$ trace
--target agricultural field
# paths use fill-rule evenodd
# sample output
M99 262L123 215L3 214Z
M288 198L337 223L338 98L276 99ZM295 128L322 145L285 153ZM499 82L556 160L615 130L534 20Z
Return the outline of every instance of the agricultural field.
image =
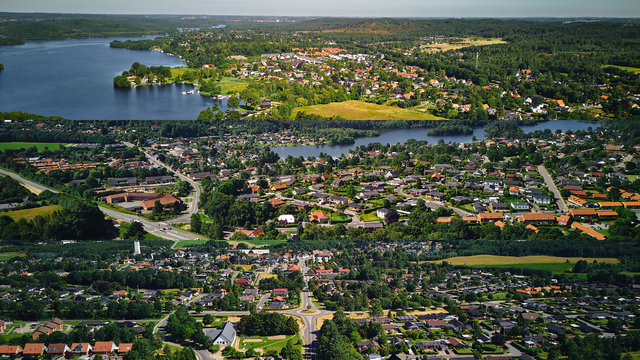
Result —
M552 271L556 274L565 272L571 270L577 261L581 260L585 260L591 264L593 261L616 264L618 260L614 258L571 258L547 256L531 256L519 257L505 256L483 255L475 255L477 256L458 257L435 261L431 262L438 263L445 261L453 265L482 266L509 267L517 267L548 270Z
M440 51L455 50L460 49L471 46L482 46L502 44L508 44L500 38L477 38L473 37L465 39L469 43L468 45L452 44L447 43L439 44L433 44L421 45L421 48L430 48L427 50L423 50L426 52L435 52Z
M4 213L6 215L10 217L15 221L17 221L23 218L29 221L39 215L42 216L46 216L51 214L57 210L62 210L62 207L55 205L51 205L49 206L45 206L36 208L19 210L12 211Z
M19 149L23 148L27 149L34 146L38 149L38 152L42 152L46 146L50 150L57 150L61 145L64 146L70 145L67 143L50 143L28 142L2 142L0 145L0 152L9 149Z
M294 109L294 116L299 112L303 111L309 114L315 114L325 117L338 116L352 120L440 120L441 118L431 115L411 110L363 102L355 100L349 100L349 101L334 103L301 107Z

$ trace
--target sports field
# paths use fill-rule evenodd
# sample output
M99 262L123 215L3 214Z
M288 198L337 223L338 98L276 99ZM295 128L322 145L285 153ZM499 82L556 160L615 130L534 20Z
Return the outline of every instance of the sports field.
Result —
M69 143L50 143L28 142L4 142L0 144L0 152L9 149L19 149L23 148L27 149L34 146L38 149L38 153L44 150L44 147L46 147L50 150L55 150L59 149L60 145L66 146Z
M48 215L52 213L57 210L61 210L63 208L58 205L52 205L36 208L11 211L2 214L11 217L14 221L18 221L19 219L24 218L28 221L32 220L34 218L39 215L43 216Z
M309 114L316 114L324 117L339 116L349 120L442 120L439 117L411 110L394 107L363 102L355 100L351 100L343 102L300 107L293 110L295 116L299 112L303 111Z
M591 263L595 260L599 262L610 263L614 264L618 263L618 259L614 258L572 258L548 256L530 256L520 257L506 256L484 255L475 255L477 256L456 257L443 260L430 261L434 263L441 263L445 261L453 265L458 265L479 266L483 265L492 266L513 266L537 264L550 264L567 263L567 259L571 264L575 264L578 260L585 260L590 263Z

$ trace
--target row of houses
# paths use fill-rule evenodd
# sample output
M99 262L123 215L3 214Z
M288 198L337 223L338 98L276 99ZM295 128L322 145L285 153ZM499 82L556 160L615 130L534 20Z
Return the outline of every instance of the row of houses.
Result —
M133 343L122 343L118 345L111 341L109 342L96 342L93 346L88 343L74 343L70 346L63 343L46 345L43 343L28 343L24 347L12 345L6 345L0 346L0 356L5 356L14 357L21 356L25 358L38 358L45 355L50 356L66 356L83 355L98 354L102 355L121 354L126 354L132 350Z

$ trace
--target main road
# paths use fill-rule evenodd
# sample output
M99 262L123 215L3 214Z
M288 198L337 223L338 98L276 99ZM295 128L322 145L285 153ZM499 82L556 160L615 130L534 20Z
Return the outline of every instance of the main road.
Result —
M541 175L545 181L548 188L553 192L556 202L561 213L565 214L569 211L563 199L552 178L546 169L543 165L538 165L538 170Z
M136 215L126 214L114 211L102 206L99 206L100 210L106 215L118 220L128 222L139 221L143 226L146 231L157 236L165 239L177 241L180 240L191 240L195 238L199 238L206 239L206 238L174 229L170 230L161 230L160 223L154 223ZM59 193L59 191L53 189L40 184L38 184L23 178L19 175L5 170L0 169L0 174L9 176L18 181L44 191L47 190L53 193ZM197 201L194 206L195 208L194 212L197 211ZM174 223L178 219L183 218L172 219Z
M25 179L20 176L20 175L4 170L0 169L0 173L10 177L22 183L24 183L43 191L48 190L54 193L59 193L58 191L33 182Z

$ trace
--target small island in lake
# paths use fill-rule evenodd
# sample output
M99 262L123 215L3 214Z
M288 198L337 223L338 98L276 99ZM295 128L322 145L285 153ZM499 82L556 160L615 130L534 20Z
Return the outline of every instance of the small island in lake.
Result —
M459 135L468 135L473 134L473 128L469 126L465 125L441 125L437 127L427 131L427 135L432 136L438 136Z

